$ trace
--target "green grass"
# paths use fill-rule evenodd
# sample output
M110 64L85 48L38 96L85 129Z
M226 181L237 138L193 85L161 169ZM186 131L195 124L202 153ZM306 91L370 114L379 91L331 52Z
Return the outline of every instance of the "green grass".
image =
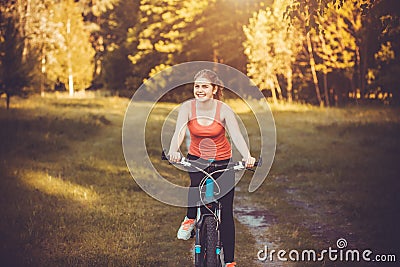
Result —
M177 227L183 216L184 210L164 205L148 196L135 184L126 167L123 157L121 143L121 131L123 115L128 101L114 98L91 100L45 99L33 98L28 100L19 100L10 111L0 110L1 137L4 145L1 150L1 203L2 216L0 220L1 252L1 262L8 265L17 266L33 265L38 266L176 266L188 266L190 262L190 244L177 241L175 237Z
M294 108L274 110L277 132L277 148L275 160L268 178L261 188L250 196L252 201L269 208L276 217L276 221L264 236L284 249L314 249L321 250L330 246L336 248L336 239L346 238L350 248L361 249L369 248L378 253L398 253L397 241L399 218L399 194L400 184L398 180L400 171L399 162L400 144L399 140L400 128L399 110L388 108L372 108L356 107L345 109Z
M128 100L116 98L78 99L62 99L33 97L29 99L13 99L11 110L0 109L0 207L2 211L0 222L0 261L6 266L191 266L191 243L175 240L176 231L185 213L185 209L165 205L153 199L141 190L131 177L124 161L121 144L121 127ZM254 193L236 192L249 203L236 202L238 205L249 204L269 212L274 220L261 236L254 237L246 226L236 222L237 235L236 252L239 266L255 266L259 246L254 239L271 242L279 249L323 248L334 247L338 238L345 237L351 248L369 248L378 253L396 253L399 218L399 180L400 124L399 109L354 107L345 109L323 109L306 106L272 106L277 130L277 149L274 164L264 184ZM160 103L152 113L146 129L146 143L152 160L161 174L174 183L185 185L189 182L186 174L175 171L164 162L159 162L160 143L159 132L164 118L175 105ZM250 113L236 101L230 101L246 125L252 144L257 143L258 130ZM246 189L251 176L247 174L239 184Z

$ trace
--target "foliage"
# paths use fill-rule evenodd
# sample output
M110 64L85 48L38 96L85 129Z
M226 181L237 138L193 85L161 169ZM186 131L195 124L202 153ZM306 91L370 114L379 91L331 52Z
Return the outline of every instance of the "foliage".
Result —
M329 6L337 9L341 9L348 1L354 1L352 0L306 0L308 1L300 0L292 0L286 7L285 15L292 19L299 16L299 15L305 17L305 24L308 29L315 28L313 29L318 29L319 24L318 17L325 16L326 11ZM379 2L381 0L357 0L355 7L362 11L363 14L368 13L373 6L375 2Z
M21 0L19 1L3 1L9 10L14 10L16 21L16 25L23 42L22 48L23 54L23 61L28 62L33 64L33 74L30 79L31 84L42 91L57 82L68 83L67 76L74 77L74 81L78 87L82 89L88 86L92 80L93 72L93 54L91 40L89 35L96 27L93 23L86 19L94 14L98 17L107 10L112 8L116 0L80 1L31 0ZM70 17L71 25L71 35L68 39L66 32L68 17ZM70 65L70 73L64 69ZM71 60L68 59L70 54Z
M142 78L147 78L150 73L154 73L161 65L165 66L169 66L176 63L175 57L182 52L185 41L191 38L196 31L190 32L187 30L189 25L201 14L210 3L205 0L198 1L198 0L179 1L169 0L141 0L140 4L139 19L138 23L128 31L128 43L133 43L137 46L129 57L135 67L133 71L139 73ZM132 86L137 88L139 84Z
M391 98L400 100L400 90L396 89L399 65L400 29L399 2L395 0L270 0L266 1L256 0L244 1L224 0L202 1L188 0L184 1L166 0L95 0L64 1L48 0L1 0L2 16L13 13L15 27L22 41L22 61L24 66L33 66L26 78L35 91L42 91L51 87L57 82L75 85L80 89L104 87L111 90L125 90L132 94L146 79L171 65L194 60L205 60L224 63L250 75L257 84L275 99L296 100L312 103L329 99L339 102L352 101L359 103L379 91ZM324 96L319 96L319 87L324 88ZM4 29L0 38L4 40ZM70 33L66 34L69 23Z
M381 96L386 103L400 104L400 91L398 88L398 84L400 84L400 76L398 75L400 72L400 11L398 1L381 1L372 11L374 16L371 19L375 26L376 30L380 32L378 45L375 48L373 56L371 60L372 62L368 70L368 88L371 96L377 97Z
M293 64L297 55L301 50L303 38L299 34L299 27L295 24L289 25L289 21L284 15L285 10L284 7L288 5L290 1L286 0L276 0L272 6L258 12L250 19L249 24L243 28L247 39L244 43L245 48L244 52L248 58L247 73L262 90L267 89L271 90L274 101L277 101L275 90L281 88L277 77L282 76L287 80L287 87L289 102L292 98L292 89ZM279 98L282 99L281 92Z
M4 14L0 14L0 28L2 35L2 39L0 45L0 95L4 93L6 94L6 98L7 108L9 108L10 100L11 96L22 94L24 87L29 85L30 66L23 61L23 40L20 35L15 20L15 16L4 16Z
M276 0L272 6L258 12L250 19L249 23L244 29L247 39L245 43L245 53L248 57L248 73L261 88L271 90L272 96L275 100L280 96L280 84L285 86L288 101L291 101L289 76L294 78L293 84L308 83L308 87L314 85L317 99L321 104L324 99L328 106L332 100L337 104L341 100L351 98L356 100L370 97L368 91L373 86L384 85L393 88L394 82L388 80L388 76L383 73L395 73L398 65L396 49L389 49L389 44L398 43L399 38L393 37L399 27L398 16L394 10L395 1L363 1L355 0L315 2L281 1ZM302 96L308 101L312 100L302 91ZM285 75L285 70L291 70L294 75ZM322 97L319 88L323 84L324 94ZM381 17L381 22L375 21L374 17ZM295 37L291 36L291 29L294 29ZM281 82L285 76L287 80L286 84ZM291 53L282 53L282 51L294 51ZM370 88L365 87L369 80ZM311 26L311 17L315 25ZM308 63L304 58L310 58ZM380 22L385 27L380 27ZM293 40L298 41L293 45ZM281 78L274 81L275 77ZM312 75L306 75L311 71ZM378 41L375 35L379 36ZM297 47L297 51L292 50Z
M125 86L126 81L133 71L133 66L128 57L132 50L136 48L136 44L127 42L127 38L129 29L138 23L139 2L135 0L127 0L125 1L119 1L112 10L105 12L101 18L100 29L93 34L96 40L96 53L95 60L99 62L95 65L100 65L100 70L95 75L95 83L99 83L104 85L104 87L113 91L122 90Z
M223 63L236 68L241 71L246 72L244 48L242 44L245 39L245 35L243 31L243 25L246 24L253 12L258 11L261 6L265 5L269 5L274 1L245 1L217 0L209 4L204 15L198 17L189 28L192 34L192 36L184 46L184 51L183 60L205 60Z
M103 71L102 80L107 88L115 92L124 88L125 86L126 78L131 74L133 66L132 65L128 58L129 50L123 45L117 48L107 52L104 57Z
M338 9L332 2L326 6L324 16L318 16L316 19L319 25L319 30L311 29L310 33L313 37L314 51L318 58L318 62L316 65L316 70L321 72L324 76L324 96L326 105L330 106L328 87L327 74L333 72L342 72L345 79L349 80L352 88L345 90L337 90L335 91L355 92L357 87L360 91L364 91L362 73L361 63L366 55L361 47L363 37L361 33L362 29L362 13L361 9L357 7L357 0L346 0ZM333 91L331 94L335 94Z
M318 20L320 27L320 31L314 33L316 36L315 40L318 45L316 52L322 61L317 68L325 73L331 72L336 69L345 69L354 67L356 63L356 55L360 41L356 39L362 26L361 17L361 11L357 9L355 5L356 1L352 0L348 0L338 9L332 4L328 4L324 16L319 16Z
M112 10L114 7L120 0L94 0L96 1L90 0L79 0L78 2L80 7L84 14L93 14L93 16L98 17L99 17L103 14L109 10Z
M261 90L266 89L270 89L273 93L275 89L273 85L274 66L272 66L273 62L273 55L271 39L271 34L273 31L272 25L273 19L271 9L261 10L249 20L249 26L243 28L248 40L244 43L245 49L245 53L249 58L249 62L247 66L247 72L254 82Z
M49 79L54 81L58 79L68 85L70 76L73 75L74 83L80 89L84 89L90 85L93 75L93 58L95 52L90 42L90 33L85 27L81 13L81 11L77 5L73 0L67 0L69 1L64 1L54 6L54 23L58 23L59 27L59 40L52 50L46 51L47 63L48 71L47 75Z

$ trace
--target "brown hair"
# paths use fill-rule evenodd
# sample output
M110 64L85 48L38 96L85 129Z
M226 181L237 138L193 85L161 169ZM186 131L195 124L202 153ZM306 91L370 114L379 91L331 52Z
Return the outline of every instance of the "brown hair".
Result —
M213 86L217 87L217 91L214 96L214 99L221 100L223 95L223 91L222 93L224 87L223 83L215 72L208 69L204 69L200 71L194 76L194 80L198 79L199 78L204 78L210 81Z

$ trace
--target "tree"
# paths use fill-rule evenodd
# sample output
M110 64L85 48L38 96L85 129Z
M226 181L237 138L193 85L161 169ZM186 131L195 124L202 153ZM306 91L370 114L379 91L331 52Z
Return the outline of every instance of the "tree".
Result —
M266 8L265 10L261 10L253 15L253 17L249 19L249 25L242 27L246 36L246 40L244 43L245 50L244 51L248 58L247 70L247 74L260 89L261 90L270 90L271 92L274 103L278 102L276 94L274 79L273 52L272 36L274 33L273 23L274 19L270 8Z
M53 84L60 80L65 83L67 81L64 76L70 76L70 89L75 84L83 89L91 78L86 77L89 70L87 67L91 59L89 59L93 54L90 48L90 41L88 35L94 26L89 23L84 23L83 14L88 11L87 4L90 9L95 9L100 6L102 11L111 4L115 0L79 1L32 0L20 0L16 1L5 1L15 10L16 24L20 35L23 40L23 63L34 65L31 82L32 86L41 88L42 94L47 86ZM68 27L71 31L69 35L66 32ZM71 55L72 60L68 60L68 55ZM73 72L83 72L85 73L79 74ZM71 79L75 76L75 82ZM71 67L74 63L76 67ZM67 74L69 70L71 74ZM79 68L82 70L75 70Z
M310 68L312 74L312 78L315 89L318 102L320 106L323 106L324 105L322 100L320 91L318 78L317 73L316 63L314 55L314 49L312 41L312 36L311 38L312 33L313 32L309 31L306 33L307 49L309 58Z
M273 5L275 21L275 26L277 34L273 36L274 50L274 54L276 63L275 70L277 75L275 75L276 83L279 87L277 76L280 75L284 77L286 81L287 100L290 104L292 101L293 65L302 47L304 39L303 35L298 33L300 32L299 23L294 24L290 24L288 18L284 16L285 12L285 5L286 7L291 0L275 0Z
M41 20L45 20L47 16L43 14L44 7L49 1L27 0L21 0L17 1L2 1L2 14L4 11L4 17L11 16L13 17L15 27L22 42L19 46L22 50L22 62L25 66L29 66L30 78L29 76L30 85L34 86L40 82L41 74L37 75L40 71L40 62L38 59L39 50L38 46L38 35L41 37L40 24Z
M48 78L54 81L58 79L63 83L68 84L68 88L71 95L74 93L76 87L83 89L89 86L91 83L94 68L93 59L95 52L90 42L90 31L85 28L81 11L76 2L72 0L63 1L54 6L54 22L61 26L59 29L60 35L59 43L55 44L52 50L46 51L47 64L48 70L47 74Z
M319 62L316 66L316 70L323 73L324 82L325 105L330 106L327 79L328 72L336 71L343 71L350 82L352 86L351 90L355 95L357 86L363 92L362 84L361 69L360 51L362 22L361 13L361 9L356 4L357 0L347 0L339 9L332 4L328 4L325 11L324 16L318 16L317 20L319 25L319 30L312 29L310 32L314 37L315 52L318 57ZM358 80L358 86L355 85L354 80ZM357 78L353 75L359 74Z
M79 0L78 5L82 12L86 29L90 29L91 36L90 37L90 41L95 51L94 60L93 58L94 67L93 78L91 88L99 88L103 86L104 81L103 76L106 72L103 71L105 55L107 54L107 47L115 43L115 38L118 41L121 29L132 20L135 16L131 16L136 12L130 8L133 2L137 5L137 1L131 0L122 1L118 0ZM124 35L126 38L126 29Z
M129 57L134 67L135 74L139 77L148 77L150 73L153 73L176 63L176 55L181 53L185 42L196 34L196 29L192 32L186 31L189 25L206 9L210 2L205 0L190 0L186 1L164 0L140 0L139 22L129 30L128 37L128 43L137 44L134 50ZM136 84L131 87L136 87L140 84Z
M97 40L96 44L97 44L95 60L99 63L95 64L102 67L96 71L95 79L98 78L95 82L103 84L107 88L113 91L120 90L125 87L126 80L133 73L133 66L131 62L128 58L132 50L136 50L137 43L129 43L127 40L128 34L128 30L136 25L139 21L139 3L135 0L128 0L124 1L120 1L112 10L105 12L102 18L99 31L95 32L94 35Z
M20 27L20 32L24 33L24 49L23 55L24 61L32 61L33 65L33 72L31 84L35 87L39 88L42 95L44 93L46 85L49 85L55 82L55 80L49 80L48 71L51 75L52 69L47 68L48 53L51 54L53 50L57 48L64 40L61 31L63 24L54 20L54 6L55 4L53 0L30 0L22 1L19 1L19 10L23 10L25 12L20 12L21 21L23 22Z
M15 16L9 16L5 17L2 12L0 15L0 25L2 36L0 48L0 72L1 70L0 79L0 95L5 92L6 96L6 101L7 109L9 109L10 104L10 100L13 95L18 95L22 93L24 88L29 85L30 78L29 76L30 70L29 65L23 63L23 40L20 35L16 23Z
M382 99L385 101L390 101L396 104L400 103L400 97L399 89L397 89L400 80L398 76L400 70L399 57L397 57L391 42L387 41L388 42L382 44L380 49L375 55L376 64L376 68L369 69L368 76L368 81L375 97Z
M278 77L283 77L286 81L286 89L288 102L292 101L293 64L302 46L303 40L302 36L298 34L299 30L296 24L289 24L288 18L284 16L284 7L291 1L285 0L276 0L272 6L258 12L249 21L249 25L242 27L247 39L244 43L245 51L244 51L248 58L247 73L261 89L270 89L274 102L278 102L278 97L282 99L282 92Z
M374 4L367 21L369 28L374 30L374 35L370 38L374 38L375 46L371 49L372 53L368 67L367 83L368 85L368 93L373 96L388 103L396 104L400 104L400 91L398 88L398 84L400 84L400 56L400 6L398 1L394 0L381 0Z
M203 16L199 16L187 28L192 34L185 43L183 48L182 61L195 60L207 60L227 64L241 71L246 72L246 57L244 53L244 48L243 43L246 38L243 31L243 25L246 24L255 11L259 10L261 5L269 4L273 2L272 0L264 1L257 0L247 1L217 0L219 1L210 2Z
M325 15L326 10L328 6L332 6L339 10L347 1L353 1L351 0L306 0L308 1L300 0L292 0L286 7L286 15L290 18L295 18L299 16L305 17L304 18L305 25L309 31L309 29L318 29L319 22L317 18ZM356 6L361 10L363 14L369 13L375 3L381 0L359 0L356 2Z
M95 20L100 19L101 15L108 11L108 10L112 10L114 7L118 2L118 0L80 0L74 2L78 2L78 5L84 15L92 14L95 18Z

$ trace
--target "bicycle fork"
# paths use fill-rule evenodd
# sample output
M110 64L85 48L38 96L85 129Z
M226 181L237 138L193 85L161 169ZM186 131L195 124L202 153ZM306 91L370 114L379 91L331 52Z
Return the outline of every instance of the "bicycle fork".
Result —
M204 240L206 236L202 233L204 220L207 217L215 217L217 230L217 239L216 250L211 252L216 254L217 256L221 257L222 245L220 234L220 224L219 219L221 215L221 203L215 202L209 205L215 205L213 209L215 211L215 215L213 214L202 214L202 208L198 205L197 212L195 236L195 245L194 249L195 255L195 260L196 266L203 266L201 265L205 260L204 256L205 251L205 247L203 247ZM208 250L207 253L211 253Z
M200 233L201 232L200 230L202 226L202 219L197 219L195 235L195 262L196 266L200 266L200 265L203 260L201 257L203 253L202 254L202 249ZM199 207L197 210L197 215L199 218L200 209Z

